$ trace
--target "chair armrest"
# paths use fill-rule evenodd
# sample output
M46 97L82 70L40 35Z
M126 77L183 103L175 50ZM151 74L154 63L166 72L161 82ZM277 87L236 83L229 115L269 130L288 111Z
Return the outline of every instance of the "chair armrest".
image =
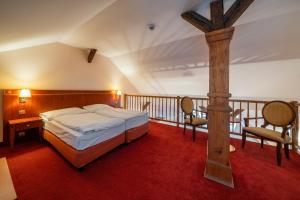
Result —
M263 117L246 117L244 118L245 126L245 127L249 127L249 121L251 120L264 119Z
M192 110L200 113L201 113L201 117L203 113L204 115L205 113L205 115L206 120L208 116L206 115L208 114L207 111L200 110L194 109Z
M194 109L192 110L198 112L202 113L207 114L207 111L200 110Z

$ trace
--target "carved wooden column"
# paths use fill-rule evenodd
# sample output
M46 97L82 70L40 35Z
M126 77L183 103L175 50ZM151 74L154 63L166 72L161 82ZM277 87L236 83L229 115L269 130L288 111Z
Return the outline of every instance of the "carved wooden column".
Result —
M229 158L229 115L231 111L229 104L229 98L231 95L229 92L229 50L230 42L235 28L231 27L230 28L222 29L206 33L205 35L209 48L209 104L207 108L208 112L208 151L205 174L205 177L229 186L234 187L231 168Z
M224 14L224 0L211 0L210 7L210 20L194 11L187 11L180 16L184 19L197 28L205 33L206 39L209 46L209 94L208 119L208 152L205 172L204 175L207 178L234 188L231 168L229 158L229 114L231 110L229 106L229 99L230 95L229 90L229 45L233 34L234 28L232 27L235 22L254 1L255 0L235 0L229 9Z

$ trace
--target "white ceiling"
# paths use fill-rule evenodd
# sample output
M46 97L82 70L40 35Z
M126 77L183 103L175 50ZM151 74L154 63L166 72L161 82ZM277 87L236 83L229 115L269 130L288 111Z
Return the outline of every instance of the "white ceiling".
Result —
M70 34L79 27L108 6L116 0L35 0L0 0L0 22L1 26L0 31L0 51L5 51L43 44L55 42L62 40L66 35Z
M172 42L196 36L202 33L180 18L180 14L185 11L193 9L208 17L208 7L210 0L83 0L53 0L49 1L33 0L1 0L0 15L0 51L4 51L53 42L62 42L74 46L84 48L97 48L100 53L109 57L113 57ZM285 14L292 13L300 9L300 0L256 0L238 21L236 25L246 24L260 21L264 19ZM153 31L149 31L146 25L150 23L155 23L158 27ZM225 0L225 9L230 6L233 0ZM259 36L259 29L256 34Z

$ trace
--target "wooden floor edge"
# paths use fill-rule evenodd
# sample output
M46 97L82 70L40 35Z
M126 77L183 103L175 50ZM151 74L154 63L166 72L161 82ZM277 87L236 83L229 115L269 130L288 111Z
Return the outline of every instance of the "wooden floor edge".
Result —
M12 200L17 199L17 196L14 187L13 183L8 166L7 162L5 157L1 157L3 158L0 158L0 175L1 179L0 180L0 199L3 200Z

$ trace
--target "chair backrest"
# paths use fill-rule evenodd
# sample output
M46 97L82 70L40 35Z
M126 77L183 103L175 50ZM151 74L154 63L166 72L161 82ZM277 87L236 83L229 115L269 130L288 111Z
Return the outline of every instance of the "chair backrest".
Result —
M283 127L285 127L291 124L295 121L296 115L295 111L289 103L281 101L272 101L265 104L262 111L262 114L266 122L274 126Z
M188 115L191 114L192 114L193 110L193 102L191 98L189 97L183 97L181 101L181 108L184 113Z

